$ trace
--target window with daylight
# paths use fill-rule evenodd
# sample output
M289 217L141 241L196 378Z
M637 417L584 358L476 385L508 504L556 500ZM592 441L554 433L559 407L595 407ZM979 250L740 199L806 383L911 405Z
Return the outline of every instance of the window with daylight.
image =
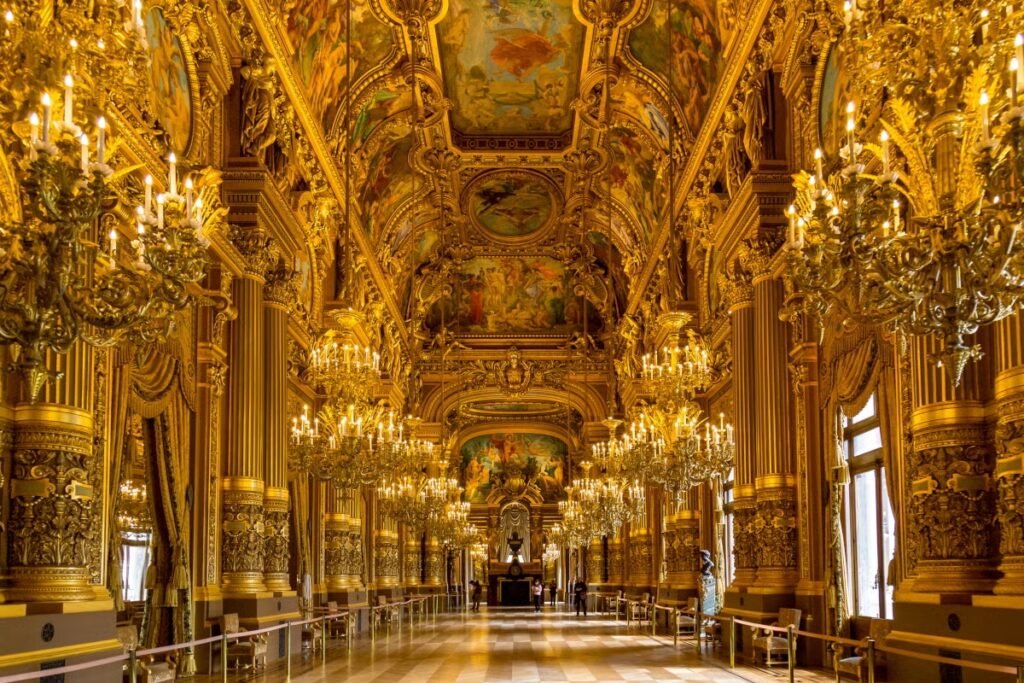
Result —
M718 560L722 563L721 570L727 587L733 583L735 562L733 556L734 542L733 530L734 516L733 508L734 488L734 470L732 470L723 486L724 549L724 557Z
M845 504L845 520L848 543L848 563L854 614L861 617L892 618L893 587L889 585L888 570L895 551L895 520L886 486L886 475L883 464L883 446L877 408L876 396L872 396L864 408L852 418L844 417L844 447L850 473L850 484L847 488Z
M141 533L125 532L122 537L122 579L123 599L127 602L141 602L145 595L145 577L151 558L150 533Z

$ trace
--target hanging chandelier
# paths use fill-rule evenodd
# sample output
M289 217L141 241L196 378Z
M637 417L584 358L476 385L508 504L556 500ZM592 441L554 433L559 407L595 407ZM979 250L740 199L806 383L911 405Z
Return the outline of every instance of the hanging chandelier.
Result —
M120 2L71 0L52 5L21 1L8 6L0 25L0 81L9 85L0 96L0 141L18 181L16 202L0 215L0 343L16 344L15 367L28 379L29 399L35 402L44 384L59 377L44 366L44 351L64 353L79 339L94 345L109 345L125 339L143 344L168 334L174 313L190 301L186 286L198 281L205 271L207 242L203 233L203 207L190 177L179 186L177 160L172 150L168 157L169 174L164 192L157 193L152 177L146 176L144 204L131 179L133 169L117 153L114 107L109 89L112 84L127 100L143 98L146 86L147 47L140 0L130 6Z
M691 329L687 329L687 343L681 347L677 344L673 346L666 346L657 352L642 355L641 382L643 393L656 398L659 403L684 401L690 399L697 393L705 390L714 383L720 374L721 354L713 350L709 341Z
M380 353L367 345L360 344L356 338L355 328L366 320L361 313L351 309L342 309L331 314L339 329L329 329L318 337L309 352L308 379L313 386L327 396L328 400L344 405L353 405L362 408L370 404L382 377Z
M710 479L727 477L733 465L735 453L735 443L732 425L725 422L725 415L720 412L717 426L703 418L701 409L693 402L685 402L672 414L666 414L660 411L650 411L649 418L657 432L661 434L665 446L660 452L654 478L678 499L691 488Z
M373 407L359 412L355 404L350 404L344 409L340 409L332 402L322 408L311 420L308 404L299 416L293 417L289 440L290 469L309 474L319 479L332 480L338 488L351 488L373 484L390 471L393 466L392 441L403 439L403 429L400 425L396 431L393 411L377 419L381 408Z
M452 500L445 505L443 514L439 516L435 524L436 534L443 546L449 551L472 547L480 542L479 528L469 521L470 504L468 502ZM456 488L456 497L461 495L461 488Z
M1016 311L1024 294L1024 244L1018 235L1024 214L1022 183L1024 67L1024 14L1007 4L1007 11L989 12L987 3L976 1L899 0L885 3L847 2L841 9L847 27L839 44L853 92L846 109L846 140L836 156L815 151L815 173L802 173L796 178L797 199L789 211L788 269L809 310L820 317L834 310L846 319L889 326L902 335L937 335L944 343L936 359L957 386L968 361L981 357L980 347L965 336ZM866 135L877 136L877 143L865 141Z
M117 511L116 515L118 527L122 532L139 533L152 531L152 520L148 495L148 488L145 480L132 478L122 481L118 490Z
M447 514L446 505L458 498L460 491L458 480L448 475L448 464L446 460L434 459L434 444L410 438L413 443L403 448L406 458L377 484L377 497L382 510L392 518L416 530L423 530L430 524L435 524Z

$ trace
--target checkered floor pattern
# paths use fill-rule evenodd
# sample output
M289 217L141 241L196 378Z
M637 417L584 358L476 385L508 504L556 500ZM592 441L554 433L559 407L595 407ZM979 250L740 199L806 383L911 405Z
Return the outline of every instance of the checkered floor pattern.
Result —
M612 617L592 614L584 619L548 608L539 615L530 610L484 609L480 614L449 615L383 636L373 641L362 635L347 653L341 645L330 649L326 669L295 662L292 680L297 682L346 681L356 683L405 683L435 681L443 683L521 683L625 681L685 681L691 683L741 682L764 683L789 680L784 669L767 670L745 666L731 671L711 654L699 655L691 642L673 646L671 637L651 637L645 629L615 621ZM264 673L231 677L231 681L257 681L269 683L286 680L281 666L274 664ZM796 679L802 683L823 683L834 679L821 674L800 672Z

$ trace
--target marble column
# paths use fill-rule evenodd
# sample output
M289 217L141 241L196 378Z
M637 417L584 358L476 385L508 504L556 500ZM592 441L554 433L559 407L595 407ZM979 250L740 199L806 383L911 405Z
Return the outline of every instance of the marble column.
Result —
M95 371L95 351L83 342L76 342L66 354L46 353L44 363L64 377L45 386L37 403L20 403L13 410L14 436L10 480L5 490L10 497L7 559L10 585L5 591L6 599L13 602L65 602L91 600L106 592L94 590L90 575L90 560L104 533L101 516L102 488L94 445Z
M755 494L756 458L755 322L754 295L750 274L742 268L735 268L733 272L721 278L723 295L729 307L733 358L733 393L735 404L735 461L733 511L733 524L734 580L729 589L741 589L751 586L756 582L758 554L755 521L757 514L757 502Z
M998 536L993 520L996 514L997 498L993 476L997 459L988 436L985 414L986 367L977 364L968 368L959 387L953 387L943 368L937 366L933 358L941 348L941 341L930 337L913 339L911 350L911 391L913 410L911 417L913 448L907 457L906 478L908 546L916 563L916 575L911 588L916 592L961 594L992 591L997 576L995 555L998 547Z
M279 264L267 273L264 291L265 363L264 394L264 455L265 477L264 505L265 515L264 579L268 590L277 592L292 590L289 575L290 562L288 468L287 394L288 378L288 306L296 302L295 272Z
M265 380L265 320L263 308L264 275L271 262L271 239L257 228L233 228L232 240L244 259L245 272L233 282L233 296L238 316L232 326L229 345L230 371L228 375L227 446L224 456L224 477L222 481L222 590L225 595L250 595L267 590L264 580L265 544L265 470L263 457Z
M1019 312L995 324L996 359L995 398L997 403L998 419L995 435L996 462L994 471L996 492L996 516L999 526L999 552L1001 559L998 567L1002 574L994 589L995 593L1003 595L1024 595L1024 320Z

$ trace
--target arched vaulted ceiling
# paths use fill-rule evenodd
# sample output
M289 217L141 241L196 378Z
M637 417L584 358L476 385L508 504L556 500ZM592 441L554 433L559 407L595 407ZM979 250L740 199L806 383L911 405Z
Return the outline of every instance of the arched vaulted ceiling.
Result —
M561 345L585 329L596 336L615 327L634 282L653 255L652 246L668 221L668 186L679 176L706 115L729 52L735 21L729 0L319 0L292 3L284 6L279 31L310 112L318 121L351 198L352 220L375 252L413 339L427 346L443 327L466 348L496 348L516 342L540 347Z

